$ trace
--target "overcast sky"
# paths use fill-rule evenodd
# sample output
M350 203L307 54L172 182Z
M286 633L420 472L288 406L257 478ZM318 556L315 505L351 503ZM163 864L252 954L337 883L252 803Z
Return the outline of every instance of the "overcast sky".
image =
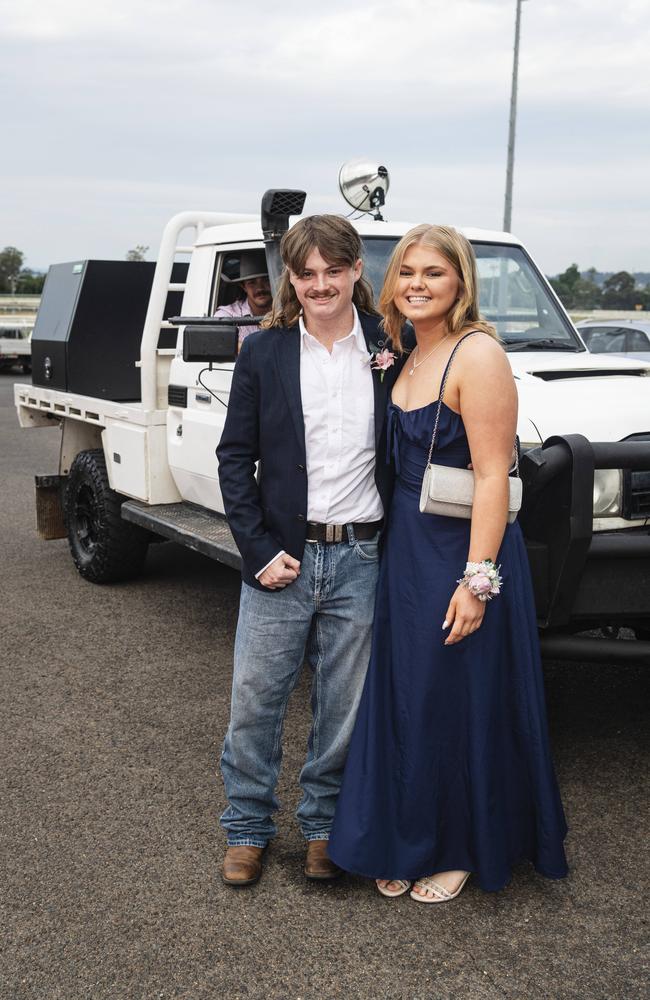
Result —
M401 0L352 4L348 2L177 0L0 0L0 75L2 147L0 187L0 247L11 244L25 251L28 266L43 268L56 260L121 257L137 243L150 245L153 260L164 222L174 213L189 209L257 212L262 192L269 187L302 187L309 193L305 211L347 211L337 191L338 168L346 160L364 155L388 165L391 181L386 218L502 228L515 0ZM643 0L527 0L523 5L513 229L549 274L575 261L583 268L650 270L650 1Z

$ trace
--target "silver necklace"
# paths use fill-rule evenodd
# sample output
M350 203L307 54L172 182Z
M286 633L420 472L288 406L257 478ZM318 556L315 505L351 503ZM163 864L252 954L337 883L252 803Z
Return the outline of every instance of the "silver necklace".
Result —
M436 346L421 360L416 361L415 357L412 357L412 363L408 372L409 376L413 375L415 370L427 361L450 335L447 333ZM417 345L415 351L419 356L419 345Z

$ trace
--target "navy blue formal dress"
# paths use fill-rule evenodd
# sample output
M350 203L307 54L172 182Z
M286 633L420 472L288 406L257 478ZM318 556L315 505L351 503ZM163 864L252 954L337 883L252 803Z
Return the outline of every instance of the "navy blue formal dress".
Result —
M442 625L450 599L468 560L470 520L419 513L419 497L438 401L409 412L389 403L389 446L393 450L397 476L378 584L371 659L351 744L329 846L330 857L345 870L375 879L411 879L453 869L473 872L483 890L499 890L509 883L513 865L527 858L545 876L558 879L568 874L563 844L567 829L549 748L543 682L531 582L524 542L517 522L508 526L497 558L503 580L502 593L487 604L482 627L457 644L445 648ZM442 403L434 462L466 469L471 457L461 416Z

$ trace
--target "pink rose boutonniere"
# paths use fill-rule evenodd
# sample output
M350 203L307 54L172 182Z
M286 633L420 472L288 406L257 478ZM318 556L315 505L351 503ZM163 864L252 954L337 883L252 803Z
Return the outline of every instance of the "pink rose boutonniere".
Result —
M372 355L370 361L372 369L382 372L380 378L383 382L385 372L394 365L396 357L394 353L385 348Z

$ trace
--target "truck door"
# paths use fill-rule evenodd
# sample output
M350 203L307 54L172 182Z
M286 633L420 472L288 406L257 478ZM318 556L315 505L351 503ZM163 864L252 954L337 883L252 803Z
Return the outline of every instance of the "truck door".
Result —
M182 357L182 332L181 328L175 357L171 366L168 399L167 441L170 470L183 499L223 513L223 506L218 484L217 460L214 453L224 426L234 363L215 364L212 371L200 363L185 363ZM183 306L183 315L202 316L214 315L219 306L236 304L241 288L234 278L240 274L241 258L253 251L264 251L261 243L243 243L226 247L199 247L194 250Z

